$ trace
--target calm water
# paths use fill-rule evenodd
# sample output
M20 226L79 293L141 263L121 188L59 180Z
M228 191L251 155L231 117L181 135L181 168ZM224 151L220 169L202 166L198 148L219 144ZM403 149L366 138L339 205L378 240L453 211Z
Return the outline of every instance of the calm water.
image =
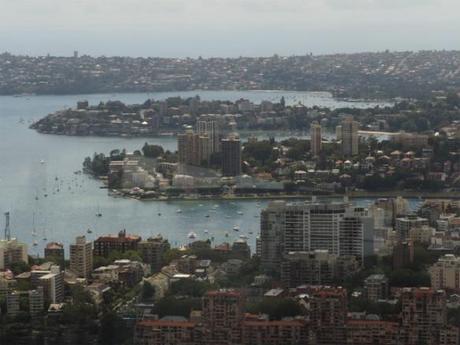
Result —
M107 197L107 190L100 189L100 183L84 175L75 175L74 171L80 170L83 158L97 152L107 152L115 148L125 148L129 151L140 148L146 140L142 138L129 139L119 138L71 137L38 134L28 128L28 123L56 110L75 105L78 100L87 99L91 104L116 99L129 103L142 103L148 98L160 99L177 95L188 97L199 94L202 99L236 100L243 97L259 103L263 99L277 101L284 95L288 104L300 102L309 106L315 105L333 107L351 106L356 107L369 107L378 103L358 102L348 103L335 100L325 93L278 92L256 91L252 92L199 91L195 92L134 94L14 97L0 97L0 212L11 211L11 227L13 236L29 244L31 254L43 253L44 238L62 242L68 245L78 235L84 234L89 227L94 232L87 236L94 240L99 234L116 233L122 229L147 237L160 233L169 239L173 245L188 243L187 234L195 230L200 240L214 235L216 243L233 240L252 231L248 241L253 247L259 227L259 211L267 202L245 201L231 202L213 201L142 202L128 199ZM147 140L172 150L176 150L176 139L169 137ZM241 229L239 233L232 232L233 225L238 225ZM360 204L368 204L370 200L359 200ZM32 247L33 240L38 241L38 246ZM104 214L99 218L95 216L97 212ZM3 218L0 222L3 235ZM24 119L26 123L20 123L20 119ZM37 235L33 236L34 227ZM230 235L225 237L227 230Z

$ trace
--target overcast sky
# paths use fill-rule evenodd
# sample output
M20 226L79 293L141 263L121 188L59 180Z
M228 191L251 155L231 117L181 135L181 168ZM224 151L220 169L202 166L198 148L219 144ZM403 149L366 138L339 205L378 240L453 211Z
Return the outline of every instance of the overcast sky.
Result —
M82 54L103 55L158 56L180 57L215 56L255 56L303 54L309 52L320 54L324 53L391 50L460 49L460 0L123 0L0 0L0 51L34 55L71 55L75 49Z

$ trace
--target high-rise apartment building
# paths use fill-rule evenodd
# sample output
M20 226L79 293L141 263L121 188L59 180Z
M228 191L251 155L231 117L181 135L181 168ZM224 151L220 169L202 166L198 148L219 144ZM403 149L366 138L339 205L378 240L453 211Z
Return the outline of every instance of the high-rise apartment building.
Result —
M311 152L313 156L318 156L322 148L322 140L321 125L316 121L315 121L311 123L310 132L310 140Z
M0 270L4 270L5 268L9 268L13 263L22 262L28 263L28 254L27 245L19 242L15 238L10 240L0 240Z
M237 134L232 134L227 138L222 140L221 144L222 150L222 176L237 176L241 175L241 142Z
M371 255L373 251L373 220L367 213L366 209L354 207L349 202L336 202L328 203L315 201L302 203L287 203L283 201L271 202L261 213L261 256L262 264L267 271L278 271L280 266L282 256L290 252L302 251L327 250L332 254L343 256L355 256L361 263L365 255Z
M346 116L341 123L341 130L342 150L342 154L348 157L357 155L359 151L359 138L358 136L359 122L355 121L352 116Z
M330 253L326 250L316 250L312 252L289 252L283 256L281 266L281 280L284 286L291 288L297 287L303 284L318 285L325 285L344 280L347 277L358 271L361 266L355 256L338 256Z
M205 162L209 162L210 156L212 152L210 150L212 146L210 143L210 138L206 135L202 135L195 133L191 127L186 129L186 132L177 136L178 144L178 159L179 163L197 166L201 165Z
M28 291L29 303L29 312L32 317L36 316L43 312L45 304L44 297L44 292L42 287L38 287L37 289Z
M319 287L310 291L310 319L315 330L317 338L316 340L318 345L327 345L346 344L347 301L347 294L346 290L340 287Z
M200 136L204 136L208 138L208 142L209 148L208 147L209 154L213 154L213 153L221 151L220 144L220 137L219 122L216 116L211 114L206 115L202 115L198 118L196 126L196 131Z
M409 236L409 232L411 228L418 228L429 225L428 219L420 217L416 215L406 215L408 216L396 218L395 223L395 228L398 239L402 240L406 240Z
M62 303L64 300L64 276L63 272L55 271L39 277L39 284L43 289L44 296L47 303L51 303L53 304L58 303Z
M402 312L402 321L403 343L409 345L425 344L428 345L435 345L439 344L440 330L447 325L446 293L442 290L435 290L431 288L425 288L405 288L401 294Z
M430 267L429 271L431 279L431 286L435 289L447 289L455 291L460 291L460 258L452 254L446 254Z
M44 252L45 260L57 262L60 265L63 270L64 266L65 257L64 252L64 244L55 242L51 242L46 245Z
M144 263L150 264L152 272L159 272L163 265L163 256L166 251L171 247L168 241L160 236L152 237L138 243L138 250L141 257Z
M240 329L244 314L243 312L244 300L240 292L235 290L220 290L216 291L210 291L203 297L202 307L203 323L210 332L209 337L209 344L232 344L240 343L241 339L241 334Z
M80 236L76 238L76 242L70 245L70 270L75 273L78 277L85 278L89 278L91 274L93 267L93 263L92 242L86 240L86 236Z

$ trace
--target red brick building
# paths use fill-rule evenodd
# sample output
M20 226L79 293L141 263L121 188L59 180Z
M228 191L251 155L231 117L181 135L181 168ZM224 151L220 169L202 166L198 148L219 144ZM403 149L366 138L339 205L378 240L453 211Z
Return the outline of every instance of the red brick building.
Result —
M119 232L118 236L109 235L100 237L94 241L94 255L97 256L108 257L112 251L117 251L123 253L127 251L134 250L138 250L138 244L141 240L141 236L129 235L126 234L126 229Z

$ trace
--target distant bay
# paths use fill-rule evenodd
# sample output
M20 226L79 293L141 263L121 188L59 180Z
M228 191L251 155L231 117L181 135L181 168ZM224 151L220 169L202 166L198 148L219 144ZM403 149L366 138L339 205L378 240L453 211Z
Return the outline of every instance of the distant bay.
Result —
M173 96L190 97L198 95L204 100L235 100L245 98L257 103L263 100L278 102L283 95L287 104L302 103L307 106L340 107L354 107L361 108L390 105L384 102L348 102L334 99L329 93L269 91L191 91L185 92L80 95L58 96L0 96L0 212L11 212L11 227L14 237L29 244L31 254L43 253L43 246L48 241L59 241L65 243L67 256L68 245L78 235L85 234L88 228L93 232L87 237L94 239L101 234L116 233L122 229L146 237L160 233L174 245L180 245L188 242L187 235L192 230L198 234L198 239L214 238L215 243L235 240L242 234L247 235L249 244L254 248L255 237L259 230L259 218L260 208L266 206L266 201L200 201L144 202L128 199L108 197L107 190L100 189L100 182L82 174L73 174L80 169L84 157L90 156L95 152L108 152L115 148L125 148L129 151L140 148L145 141L161 145L170 150L176 150L176 141L175 137L139 138L71 137L40 134L28 128L31 122L59 109L74 107L77 101L85 99L91 104L109 100L120 100L128 104L143 103L147 98L162 99ZM357 203L364 206L373 200L360 198ZM289 137L292 133L275 133L278 138ZM237 224L241 229L239 233L231 229ZM269 133L256 133L260 136L268 137ZM102 217L95 217L98 212L102 213ZM4 230L2 218L0 229ZM34 227L37 235L32 235ZM37 240L37 246L31 245Z

